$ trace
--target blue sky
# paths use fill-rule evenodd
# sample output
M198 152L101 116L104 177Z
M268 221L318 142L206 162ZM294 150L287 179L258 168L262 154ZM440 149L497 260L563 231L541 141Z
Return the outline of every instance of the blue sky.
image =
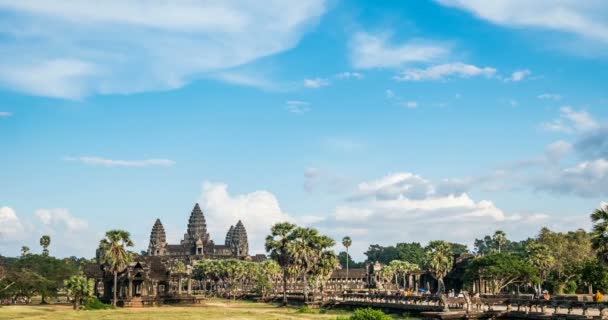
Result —
M88 2L0 1L0 254L17 255L22 244L39 251L38 238L45 233L53 237L51 248L57 255L92 256L98 239L110 228L124 228L132 233L138 249L145 249L154 219L161 218L171 243L182 238L193 203L201 202L213 240L221 243L229 226L242 218L250 235L252 251L261 253L265 234L272 223L285 220L316 227L338 239L349 234L353 239L353 255L360 260L368 244L439 239L468 243L501 227L514 240L534 236L542 225L559 231L589 226L588 214L608 197L608 7L604 1L498 1L448 0L426 1L307 1L302 3L230 1L214 4L185 1L111 1L93 5Z

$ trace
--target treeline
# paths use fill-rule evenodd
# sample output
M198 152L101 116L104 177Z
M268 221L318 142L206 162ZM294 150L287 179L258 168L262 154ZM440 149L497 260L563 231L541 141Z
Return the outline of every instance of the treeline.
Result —
M40 296L42 305L48 303L50 299L56 298L62 290L65 296L70 296L71 291L67 289L66 283L73 276L79 274L82 266L90 261L83 258L72 257L60 259L50 255L49 249L51 242L50 236L45 235L40 238L40 243L42 250L40 254L32 253L29 247L23 246L21 250L21 256L17 258L5 257L0 256L0 299L4 300L17 301L25 303L30 303L33 296Z
M608 213L606 208L599 208L590 216L595 225L590 233L582 229L565 232L555 232L543 227L535 237L520 241L509 240L505 232L498 230L493 234L474 240L474 250L469 250L466 245L441 241L433 241L425 248L418 242L406 243L398 243L393 246L370 245L365 254L368 258L363 262L350 262L350 265L362 266L367 262L378 262L389 266L389 270L383 271L383 278L397 280L400 271L391 270L390 266L403 262L411 263L426 271L433 271L427 256L433 250L432 246L440 244L451 257L465 255L469 256L454 276L474 290L472 284L481 279L485 281L491 292L498 293L513 285L525 285L533 288L533 292L541 293L544 289L557 294L570 293L593 293L596 289L605 292L608 288L608 236ZM346 255L342 251L340 261L343 266ZM450 273L452 267L446 262L444 265Z

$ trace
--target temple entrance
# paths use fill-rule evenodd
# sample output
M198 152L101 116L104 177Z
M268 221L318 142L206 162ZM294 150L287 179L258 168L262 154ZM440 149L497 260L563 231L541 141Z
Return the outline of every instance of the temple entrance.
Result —
M133 283L133 289L132 296L135 297L141 297L143 294L143 280L134 280Z

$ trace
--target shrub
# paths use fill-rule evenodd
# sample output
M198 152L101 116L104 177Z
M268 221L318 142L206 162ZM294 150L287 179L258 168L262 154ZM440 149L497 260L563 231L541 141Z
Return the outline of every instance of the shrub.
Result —
M107 304L102 303L97 297L93 296L87 298L84 304L84 309L87 310L101 310L108 309L112 308L112 306Z
M370 308L365 308L367 309L358 309L354 311L354 313L350 316L350 320L389 320L392 318L381 311Z
M314 311L310 306L306 305L303 306L297 309L297 312L300 313L314 313Z

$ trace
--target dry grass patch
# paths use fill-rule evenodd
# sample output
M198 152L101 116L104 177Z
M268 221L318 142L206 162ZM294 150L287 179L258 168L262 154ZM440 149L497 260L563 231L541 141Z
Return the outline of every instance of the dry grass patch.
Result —
M296 308L288 307L282 307L272 304L222 300L211 300L201 305L191 306L167 306L148 308L125 309L121 308L110 310L74 311L68 306L51 305L43 306L34 305L30 306L5 306L0 309L0 320L18 319L29 320L53 320L92 319L133 320L157 320L178 319L182 320L207 319L312 319L335 319L338 313L333 312L323 313L298 313Z

